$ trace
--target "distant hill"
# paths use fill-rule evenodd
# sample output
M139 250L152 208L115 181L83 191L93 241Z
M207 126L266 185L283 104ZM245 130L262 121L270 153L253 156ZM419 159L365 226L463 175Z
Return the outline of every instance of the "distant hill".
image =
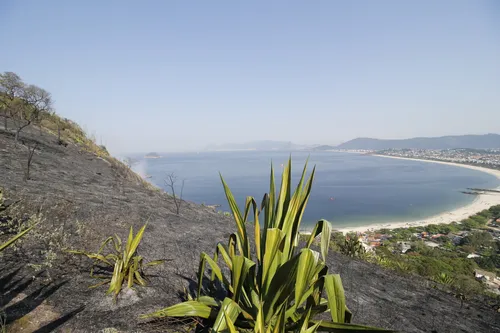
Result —
M159 158L161 157L158 153L154 152L152 152L147 154L143 157L148 158Z
M303 149L305 146L293 144L292 142L280 141L263 140L261 141L255 141L244 143L231 143L216 145L209 145L204 149L211 151L219 151L242 150L285 150L287 151L292 150Z
M318 145L320 146L313 147L312 150L315 151L319 151L332 150L337 149L337 147L328 145Z
M415 149L442 149L465 148L479 149L483 148L500 148L500 135L496 134L486 134L484 135L466 135L454 136L432 137L427 138L423 137L397 140L387 140L367 138L357 138L336 146L337 149L365 149L369 150L398 149L412 148Z

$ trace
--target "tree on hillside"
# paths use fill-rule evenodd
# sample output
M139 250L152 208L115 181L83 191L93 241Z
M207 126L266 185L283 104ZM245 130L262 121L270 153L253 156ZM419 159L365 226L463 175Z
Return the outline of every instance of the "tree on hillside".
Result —
M24 84L20 77L16 74L12 72L5 72L0 74L0 109L4 117L4 127L7 131L7 119L11 117L12 109L19 105L20 100L24 92Z
M53 105L51 94L45 90L35 85L26 85L18 75L12 72L5 72L0 75L0 109L4 117L4 126L7 130L7 119L11 118L16 128L15 140L17 144L20 132L31 124L40 120L43 115L49 114Z
M168 174L166 179L164 179L165 185L169 188L171 189L173 200L174 198L174 203L176 207L176 214L179 215L182 202L183 189L184 187L185 180L182 180L180 192L180 196L177 196L175 192L175 183L176 185L178 179L174 172L170 174Z
M63 141L61 139L61 132L65 130L67 127L67 120L60 117L53 113L52 115L51 113L52 122L56 123L57 129L58 141L57 141L59 145L63 145Z
M51 112L52 106L52 99L50 94L45 90L34 85L25 86L22 96L23 103L22 103L21 107L15 109L12 118L16 126L16 130L15 141L17 142L19 138L19 134L23 129L40 120L42 115L42 114Z

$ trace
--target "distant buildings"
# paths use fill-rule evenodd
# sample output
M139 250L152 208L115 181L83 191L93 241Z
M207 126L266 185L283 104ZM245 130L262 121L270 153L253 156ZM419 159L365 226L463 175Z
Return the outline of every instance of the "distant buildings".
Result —
M492 292L500 295L500 280L496 275L495 273L479 269L476 269L474 272L475 278L480 281L483 282L490 292Z
M421 149L390 149L376 152L378 154L391 156L408 158L425 159L443 161L457 163L469 164L487 167L491 168L500 169L500 149L445 149L441 150Z

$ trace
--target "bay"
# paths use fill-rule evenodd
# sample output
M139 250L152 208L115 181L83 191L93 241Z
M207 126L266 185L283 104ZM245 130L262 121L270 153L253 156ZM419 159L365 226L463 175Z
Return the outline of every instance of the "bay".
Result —
M305 161L309 157L309 173L316 165L316 175L311 195L303 219L303 228L311 225L319 219L326 219L338 228L367 225L384 222L421 219L463 206L473 201L475 196L459 193L467 188L495 188L500 186L500 181L494 176L479 171L454 166L405 160L400 160L368 155L327 152L293 152L292 181L297 183ZM260 203L264 193L269 192L269 178L271 161L274 165L277 189L281 180L282 166L291 154L284 152L240 151L236 152L173 153L160 154L163 158L153 159L139 158L139 163L134 166L134 170L143 175L149 175L148 181L170 193L164 182L167 174L174 173L178 177L177 192L179 193L182 179L185 181L183 199L197 203L209 205L221 205L217 209L221 211L229 211L219 176L219 171L230 187L238 203L243 207L246 196L251 195Z

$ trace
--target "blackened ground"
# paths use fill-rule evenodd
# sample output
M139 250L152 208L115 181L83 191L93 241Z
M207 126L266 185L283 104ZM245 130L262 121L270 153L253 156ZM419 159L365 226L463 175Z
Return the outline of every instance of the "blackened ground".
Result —
M201 250L212 253L217 242L225 241L234 228L233 222L209 208L185 202L178 217L175 213L175 207L171 197L146 185L125 167L113 160L95 156L74 145L58 145L54 136L31 129L22 134L22 141L16 147L13 135L0 127L0 185L15 204L16 213L36 214L41 222L34 233L21 242L17 248L6 251L0 258L0 306L4 308L11 331L36 332L99 332L107 328L113 328L120 332L164 332L172 330L165 322L147 324L137 319L139 315L179 302L179 295L194 279ZM340 272L346 291L348 305L353 312L355 322L408 332L500 332L500 314L484 302L467 300L462 307L461 301L453 296L431 287L428 282L418 277L400 276L393 272L368 263L354 260L332 253L329 257L330 272ZM89 261L66 253L67 248L96 250L102 240L116 232L124 239L130 226L141 227L147 220L148 224L140 252L147 259L167 259L166 264L150 270L150 287L139 288L137 293L124 292L116 304L103 294L107 288L87 289L95 281L88 276ZM24 183L23 179L27 156L26 145L35 143L39 144L33 160L30 180ZM55 255L47 259L47 250L53 251Z

